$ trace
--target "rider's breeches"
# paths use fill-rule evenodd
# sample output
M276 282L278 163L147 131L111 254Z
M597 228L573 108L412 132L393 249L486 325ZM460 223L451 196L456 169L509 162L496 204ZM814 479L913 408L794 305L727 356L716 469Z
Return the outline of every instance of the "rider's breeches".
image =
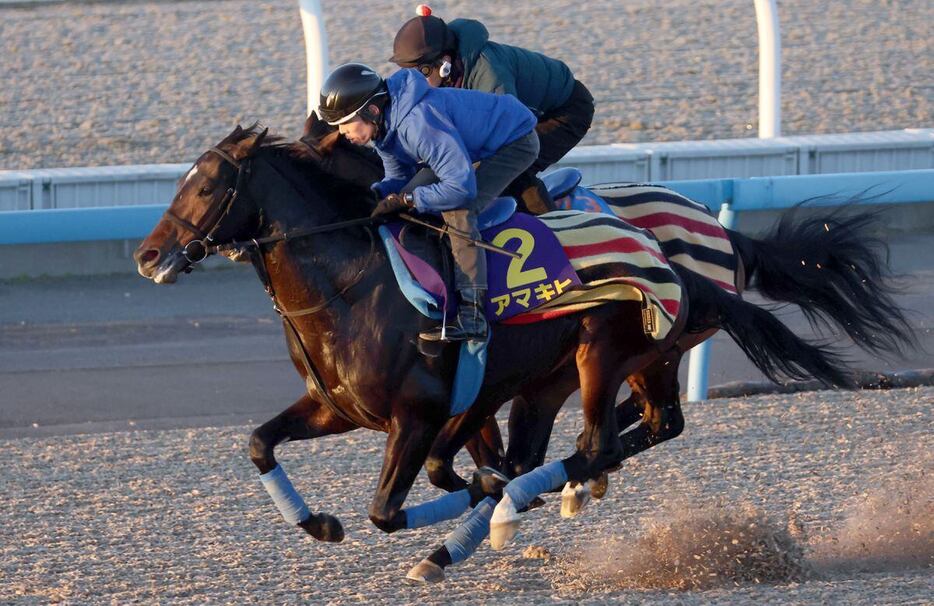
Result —
M486 258L484 249L473 246L466 239L456 237L450 237L450 241L454 263L455 288L459 291L466 289L487 290L486 273ZM444 212L440 214L448 227L469 234L472 239L481 239L477 224L478 210L472 203L469 208L459 209Z
M502 194L507 185L530 166L539 153L539 140L534 130L528 134L502 147L493 155L481 161L476 169L477 197L464 208L442 212L441 216L448 226L469 234L471 238L481 239L477 224L477 216L487 205ZM466 289L487 290L485 251L458 237L450 237L455 264L455 286L458 291ZM437 181L431 171L426 169L418 173L401 191L408 192L417 186Z
M540 151L535 161L504 190L506 194L515 197L527 211L536 214L551 210L543 199L548 197L543 185L536 175L561 159L582 140L591 127L594 113L594 100L588 89L580 82L575 80L571 95L564 104L551 110L540 118L535 129L540 141Z

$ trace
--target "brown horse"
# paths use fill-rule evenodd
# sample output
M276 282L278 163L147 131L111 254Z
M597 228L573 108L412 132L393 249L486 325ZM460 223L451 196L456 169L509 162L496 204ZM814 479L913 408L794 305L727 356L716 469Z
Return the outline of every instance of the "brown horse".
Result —
M284 319L293 362L309 384L309 391L278 417L259 428L251 438L251 455L260 472L272 482L267 486L283 513L319 539L334 540L343 535L338 521L329 515L309 515L278 467L272 449L283 441L318 437L364 427L389 433L378 488L369 509L371 521L388 533L412 524L401 506L435 439L449 419L449 402L458 349L450 348L435 359L420 355L415 344L423 319L399 292L385 253L377 246L368 220L369 192L325 172L304 146L264 143L265 132L238 129L198 159L160 222L135 253L140 274L159 283L170 283L203 256L206 245L236 241L251 243L257 268ZM470 410L458 418L458 431L474 435L502 404L531 386L553 380L554 374L573 366L586 386L583 401L585 428L576 453L568 461L568 478L585 481L618 462L621 454L613 407L621 381L668 349L681 330L676 326L666 342L656 343L644 336L639 302L614 302L543 323L499 327L489 344L487 369L480 393ZM471 502L484 495L473 493Z
M533 406L542 400L541 385L582 386L584 428L574 454L560 463L560 480L586 481L617 465L627 454L618 436L615 396L623 380L655 364L664 364L684 329L696 334L724 326L763 371L815 376L830 384L844 385L847 380L840 363L824 350L804 343L766 312L724 293L698 276L682 273L688 309L664 342L651 342L644 333L639 302L615 302L538 324L497 327L489 346L487 370L478 399L464 415L447 419L457 349L431 359L420 355L414 342L423 321L397 289L386 256L376 244L368 221L369 193L358 184L335 177L307 147L264 142L265 131L238 129L197 160L159 224L135 252L139 273L160 283L172 282L217 243L240 242L239 247L250 250L259 275L283 317L293 361L310 390L279 416L257 429L251 438L251 456L282 514L320 540L340 540L343 531L337 519L326 514L311 515L275 461L272 450L282 441L313 438L365 427L389 433L378 488L368 511L375 525L387 532L453 517L503 486L482 480L455 506L446 505L443 512L401 508L413 481L436 441L442 452L455 451L480 431L503 403L520 394ZM463 480L446 477L454 489L463 490ZM446 474L428 466L434 483Z

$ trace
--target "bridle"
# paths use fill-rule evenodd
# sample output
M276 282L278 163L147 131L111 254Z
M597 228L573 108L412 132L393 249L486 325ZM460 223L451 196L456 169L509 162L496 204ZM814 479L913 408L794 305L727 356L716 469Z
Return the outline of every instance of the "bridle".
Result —
M210 254L209 246L220 226L223 219L229 212L242 189L250 169L249 160L241 162L225 151L217 147L211 147L208 152L216 154L223 160L231 165L238 171L234 187L228 188L221 200L208 211L196 225L179 216L169 209L165 213L166 217L175 224L195 234L196 238L187 243L181 253L190 264L196 264L202 261Z

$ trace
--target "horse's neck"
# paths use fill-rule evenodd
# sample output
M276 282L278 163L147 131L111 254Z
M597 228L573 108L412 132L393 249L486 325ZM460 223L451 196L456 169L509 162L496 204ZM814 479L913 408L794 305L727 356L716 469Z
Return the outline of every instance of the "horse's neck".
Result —
M280 243L266 254L267 268L280 305L287 311L323 307L330 301L334 311L339 311L347 305L346 301L358 301L373 293L363 292L359 285L369 273L378 273L384 257L378 254L375 240L359 238L362 228L351 228L357 232L356 237L334 233L317 235L286 243Z
M263 267L275 294L278 304L287 311L319 307L329 300L352 288L352 284L362 278L362 274L375 269L378 259L374 234L367 232L365 227L350 227L302 237L266 246L263 252ZM262 236L279 235L309 227L323 227L322 223L334 223L350 219L335 210L328 212L328 202L320 199L314 202L303 199L301 192L293 188L291 192L282 187L267 187L256 190L257 200L263 210L265 228Z

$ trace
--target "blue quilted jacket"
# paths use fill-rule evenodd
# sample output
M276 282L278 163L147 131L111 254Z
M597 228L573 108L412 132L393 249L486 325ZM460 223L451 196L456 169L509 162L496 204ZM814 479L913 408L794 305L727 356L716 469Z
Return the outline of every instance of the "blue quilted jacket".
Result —
M432 88L418 71L404 68L387 79L390 100L384 120L384 130L374 143L385 167L385 178L373 187L382 196L397 192L412 178L421 166L429 166L439 178L439 183L418 187L413 192L417 210L421 212L438 212L461 208L477 196L476 177L472 164L491 156L502 147L531 132L536 124L536 117L512 95L497 95L469 90L446 88Z

